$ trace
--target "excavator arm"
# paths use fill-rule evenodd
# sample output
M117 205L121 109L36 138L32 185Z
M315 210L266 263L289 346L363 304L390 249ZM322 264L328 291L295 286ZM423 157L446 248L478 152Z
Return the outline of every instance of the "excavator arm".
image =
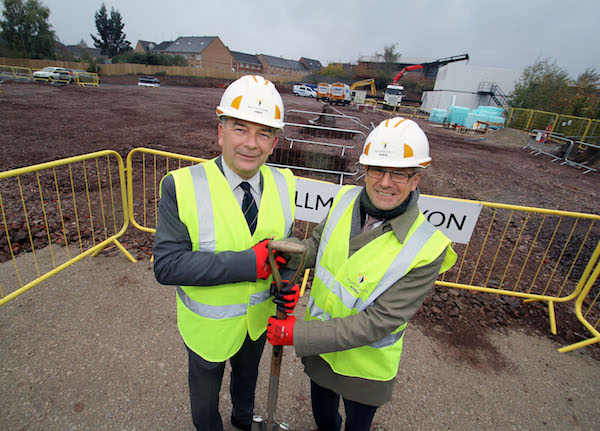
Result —
M392 83L392 85L396 85L401 77L406 73L414 70L418 70L423 68L425 64L416 64L418 65L414 65L408 66L402 69L395 77Z
M370 86L371 92L374 97L376 95L376 91L375 82L373 78L370 79L367 79L359 81L356 82L351 85L350 89L353 90L358 87L365 86Z

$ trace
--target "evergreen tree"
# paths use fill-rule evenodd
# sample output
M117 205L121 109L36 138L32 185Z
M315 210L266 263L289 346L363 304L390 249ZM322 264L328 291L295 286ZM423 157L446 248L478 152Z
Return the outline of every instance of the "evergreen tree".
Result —
M37 0L3 0L4 10L4 19L0 21L0 34L6 42L8 51L14 55L18 55L27 58L55 58L54 46L55 34L52 30L48 20L51 11Z
M96 28L99 37L91 36L94 41L95 47L100 49L102 54L112 57L126 52L132 50L130 42L125 39L126 35L123 32L124 25L122 22L121 14L112 7L109 18L106 7L103 2L101 8L94 14Z

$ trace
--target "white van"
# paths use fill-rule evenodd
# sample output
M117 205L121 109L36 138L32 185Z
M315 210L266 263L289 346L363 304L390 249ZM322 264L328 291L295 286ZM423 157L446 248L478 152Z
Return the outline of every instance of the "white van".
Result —
M317 92L312 88L306 85L294 85L293 89L293 93L297 96L307 97L311 97L316 98L317 96Z
M160 83L159 79L151 76L143 76L139 78L138 82L138 86L156 87L160 87Z
M348 105L351 101L351 93L350 86L343 83L340 82L331 84L330 97L329 95L330 104L337 104Z

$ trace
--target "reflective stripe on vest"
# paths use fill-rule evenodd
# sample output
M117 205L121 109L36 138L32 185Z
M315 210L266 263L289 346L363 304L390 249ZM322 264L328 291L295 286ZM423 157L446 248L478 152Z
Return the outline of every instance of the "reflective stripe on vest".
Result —
M199 235L198 240L199 246L199 250L206 251L215 252L215 246L216 242L215 237L213 210L212 206L206 205L205 202L211 200L207 175L203 165L199 164L190 167L190 171L193 181L196 200L196 206L199 218L205 223L199 223ZM293 219L292 215L287 182L283 174L273 167L269 167L272 173L280 198L285 219L285 231L288 236L291 233L293 225Z
M422 222L415 231L406 241L402 248L384 274L377 286L366 300L356 297L347 289L336 280L334 275L329 272L325 267L320 264L320 259L331 236L333 229L324 229L319 248L319 256L316 265L315 277L319 279L328 290L339 299L346 308L355 309L360 312L366 309L382 294L406 274L411 264L421 250L435 233L437 228L427 222ZM348 207L354 202L354 198L361 192L362 188L356 187L345 193L331 212L326 224L335 227L339 223L342 216ZM391 346L403 336L404 329L398 332L391 334L369 345L375 348L382 348ZM332 316L316 305L313 297L311 295L308 306L311 316L322 320L329 320Z
M204 251L215 252L216 248L215 230L214 225L213 209L212 205L206 205L206 201L211 202L210 190L207 175L204 166L200 164L189 167L192 179L196 199L196 206L198 218L204 222L198 224L198 242L200 251Z
M321 237L316 259L315 268L320 268L320 261L325 248L331 236L333 230L348 206L353 201L356 196L360 194L363 189L362 187L353 187L342 195L338 203L331 212L327 221ZM335 220L335 223L330 224L330 220Z
M291 206L289 196L288 186L286 180L284 176L280 171L273 167L267 166L271 171L280 197L285 219L285 228L286 236L291 235L293 226L293 219L291 211Z
M365 301L360 298L354 297L345 287L341 285L329 271L319 263L316 270L315 276L320 279L327 288L349 309L356 309L360 312L363 311L396 282L405 275L414 259L436 231L436 228L428 222L423 222L407 240L391 265L390 265L377 286ZM339 212L335 211L328 220L326 224L333 223L332 226L336 226L339 221L339 217L335 218L332 216L341 216L343 211ZM320 248L324 242L322 238Z
M404 334L405 328L403 328L400 332L394 333L388 335L379 340L368 345L370 346L379 349L391 346L397 342ZM318 318L324 321L331 319L331 315L316 305L313 296L309 297L308 306L310 310L311 316L314 318Z
M216 306L200 303L190 298L181 287L177 287L177 293L179 298L187 308L199 316L214 319L223 319L242 316L246 314L248 305L247 303ZM259 304L271 298L270 289L264 291L251 294L250 299L250 306Z
M207 174L203 164L198 164L190 167L193 185L196 198L196 208L198 216L198 237L199 251L216 252L216 243L213 210L212 205L206 205L207 201L211 202L210 189ZM247 311L248 303L217 306L200 303L190 298L181 287L177 287L178 296L186 307L199 316L214 319L223 319L245 315ZM282 173L275 168L269 167L274 179L275 184L278 191L285 219L285 230L287 234L291 233L293 226L293 219L291 209L289 191L286 179ZM270 298L270 289L250 295L249 306L260 304Z

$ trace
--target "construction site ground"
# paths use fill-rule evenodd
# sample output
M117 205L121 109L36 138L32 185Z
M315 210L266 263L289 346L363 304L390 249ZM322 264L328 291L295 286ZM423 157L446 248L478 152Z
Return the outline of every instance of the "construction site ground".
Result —
M151 269L152 236L130 227L122 242L140 261L133 265L115 248L73 265L0 308L0 429L17 430L66 429L188 430L193 428L188 409L186 352L176 328L175 288L157 285ZM598 345L562 354L555 349L590 336L573 315L573 306L557 308L559 323L557 336L548 333L547 307L539 303L526 304L494 295L436 288L425 305L436 295L487 302L486 315L473 318L467 307L454 314L455 305L426 307L414 318L407 333L393 401L377 411L373 430L473 430L496 429L595 430L600 416L600 375ZM189 83L165 80L161 88L137 88L134 76L104 80L99 88L4 82L0 96L0 171L107 149L115 150L125 158L130 149L145 147L205 158L218 156L215 109L224 90L208 79L203 87L183 86ZM523 150L528 134L508 128L482 135L464 134L417 119L430 139L433 164L420 185L424 194L599 214L599 175L588 174ZM288 423L293 430L314 430L310 405L309 383L292 348L286 348L282 367L277 418ZM291 86L280 86L286 109L320 112L324 106L313 99L292 96ZM265 415L270 346L265 347L257 396L257 413ZM365 126L390 117L386 112L357 112L341 106L340 111L360 118ZM220 398L226 430L231 409L226 376ZM31 252L18 255L19 266L35 271ZM0 272L13 264L5 251L0 250ZM294 314L302 317L307 303L305 296ZM356 161L361 148L354 148L347 155ZM48 258L48 249L38 250L38 259Z

